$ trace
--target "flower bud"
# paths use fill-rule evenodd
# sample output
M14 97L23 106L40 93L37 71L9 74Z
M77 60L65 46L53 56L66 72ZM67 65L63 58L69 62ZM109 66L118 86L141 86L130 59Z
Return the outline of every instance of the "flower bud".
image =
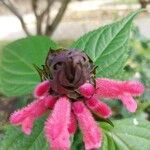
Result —
M46 61L46 66L48 67L51 74L51 83L53 92L63 95L64 94L70 97L71 98L76 98L80 95L76 91L80 86L87 82L89 82L92 75L92 66L90 63L90 61L86 54L83 53L78 51L72 50L65 50L57 51L59 50L52 52L51 51L48 55Z

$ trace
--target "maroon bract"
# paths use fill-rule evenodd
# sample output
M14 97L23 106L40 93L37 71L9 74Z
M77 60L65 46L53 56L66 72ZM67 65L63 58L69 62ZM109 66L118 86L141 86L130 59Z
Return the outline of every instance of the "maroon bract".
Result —
M52 109L52 114L50 114L45 124L45 134L50 146L54 150L69 150L71 145L70 140L70 136L76 132L77 122L83 134L83 138L85 145L86 150L96 149L100 147L102 142L102 132L98 123L94 119L92 112L98 116L105 118L110 117L112 113L110 108L106 103L102 102L100 98L120 99L125 107L131 112L135 112L137 108L137 104L133 97L134 96L138 96L142 94L144 90L143 86L140 82L134 81L117 81L109 79L101 78L94 79L94 67L91 63L88 57L83 53L75 51L62 51L48 54L46 61L46 69L43 70L43 76L46 80L41 83L35 88L34 95L36 98L36 100L26 107L13 113L10 118L10 122L15 125L22 125L22 131L26 134L30 134L32 129L34 120L44 114L47 110Z

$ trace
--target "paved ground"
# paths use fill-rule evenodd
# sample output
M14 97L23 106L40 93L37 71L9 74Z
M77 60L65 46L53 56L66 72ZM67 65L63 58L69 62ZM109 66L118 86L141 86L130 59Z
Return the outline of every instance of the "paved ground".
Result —
M56 30L53 36L53 39L60 40L69 39L73 39L77 38L86 32L93 29L110 22L116 18L125 14L129 11L139 8L139 5L129 5L131 6L121 4L119 5L112 5L112 0L104 0L106 1L98 0L94 0L94 1L72 2L69 6L65 15L62 21ZM2 15L4 16L0 16L0 40L11 40L16 39L22 37L26 36L25 35L21 28L20 23L13 15ZM141 17L137 18L135 22L140 29L143 35L149 38L150 38L150 14L146 14L148 15L144 15ZM34 18L32 14L25 14L24 17L31 31L34 32Z

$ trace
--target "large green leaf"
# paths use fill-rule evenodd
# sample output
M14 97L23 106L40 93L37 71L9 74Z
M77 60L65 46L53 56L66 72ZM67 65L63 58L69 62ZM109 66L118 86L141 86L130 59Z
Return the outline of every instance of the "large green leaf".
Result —
M6 95L11 96L21 95L31 93L34 87L40 80L39 76L33 65L34 64L40 66L44 64L45 59L48 52L49 48L56 48L56 44L47 37L41 36L36 36L34 37L30 37L18 40L12 43L11 43L4 48L2 52L1 69L1 78L2 90Z
M45 138L43 133L43 129L45 118L46 117L39 119L35 124L31 135L29 136L23 134L20 128L11 126L7 127L6 135L5 136L0 143L0 150L50 150L50 149Z
M150 122L149 122L145 120L133 118L129 118L131 119L126 119L114 122L115 127L111 130L108 130L104 129L104 135L103 144L100 150L142 150L150 150L150 131L149 133L150 127Z
M130 14L126 17L119 21L99 28L86 34L77 40L71 47L71 48L75 48L85 52L92 59L96 66L98 66L96 74L99 77L105 77L114 78L119 71L120 74L120 71L123 67L127 59L128 49L128 41L130 33L133 18L142 10L138 10Z
M3 42L0 42L0 68L1 68L1 64L2 52L3 47L7 44L9 43L5 41L1 41ZM1 69L0 70L0 93L3 93L2 89L1 80Z
M150 131L149 133L150 127L150 122L147 121L142 119L131 118L129 119L123 119L118 121L114 121L114 128L105 123L100 123L100 125L103 130L102 129L103 135L103 141L100 150L142 150L150 150ZM72 149L75 150L77 149L84 150L82 143L81 133L76 133L79 135L75 135L75 137L76 141L74 141Z

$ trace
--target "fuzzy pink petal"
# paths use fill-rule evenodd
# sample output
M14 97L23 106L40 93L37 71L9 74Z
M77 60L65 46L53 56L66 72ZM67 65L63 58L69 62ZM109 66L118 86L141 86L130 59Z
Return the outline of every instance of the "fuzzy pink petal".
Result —
M48 91L50 87L50 83L47 79L46 81L44 81L36 86L35 90L34 91L34 96L36 97L40 97L45 95Z
M87 98L92 96L94 94L95 90L94 86L93 85L89 83L84 83L86 84L81 85L79 89L80 94L84 96L84 97L88 97Z
M48 108L52 109L54 106L57 100L58 99L54 97L49 95L50 96L48 96L44 98L45 100L45 106Z
M68 126L70 121L71 105L68 98L64 97L63 97L58 100L57 101L54 107L54 109L52 113L49 117L45 125L45 134L49 143L51 148L54 150L68 150L70 147L70 141L69 139L70 135L68 130Z
M98 78L96 81L96 86L97 90L96 91L96 95L97 95L104 98L114 98L121 99L121 100L126 108L131 112L135 112L137 108L137 104L135 100L134 100L132 96L137 96L141 95L144 91L144 87L140 82L134 81L118 81L107 79L102 78Z
M69 125L68 130L70 134L74 134L76 132L77 126L77 122L74 114L72 112L71 114L70 121Z
M144 88L143 84L137 81L125 81L124 84L123 88L125 89L123 90L127 92L125 93L129 93L133 95L134 96L138 96L142 94L143 94L144 90Z
M121 100L123 104L127 109L129 112L135 112L137 108L137 104L135 100L133 99L131 95L125 94L123 95L122 95L119 97Z
M88 109L86 107L83 102L81 102L77 101L79 102L74 102L73 105L73 109L79 123L80 128L81 128L83 135L83 137L85 145L85 149L87 150L96 149L100 147L101 146L102 138L102 134L100 129L98 125L92 116L92 115Z
M134 81L119 81L103 78L99 78L97 79L96 80L96 94L100 96L100 97L109 98L118 98L118 96L125 94L123 93L128 93L134 96L136 96L140 95L144 92L144 88L142 84L140 82Z
M38 100L34 100L32 103L25 107L19 110L14 112L10 117L10 122L13 124L22 124L25 119L29 117L29 118L33 118L33 120L34 120L39 117L44 113L47 111L47 107L45 105L45 99L36 99Z
M109 79L101 78L97 78L96 81L96 94L103 98L114 98L119 97L117 96L124 94L122 93L126 91L123 91L122 87L122 83L121 81L117 81Z
M30 135L32 130L34 119L29 117L25 119L24 120L22 124L22 130L25 134Z
M112 112L109 106L101 101L97 99L94 97L91 98L86 100L86 103L89 108L95 113L99 116L105 118L111 117L109 116L113 113Z

